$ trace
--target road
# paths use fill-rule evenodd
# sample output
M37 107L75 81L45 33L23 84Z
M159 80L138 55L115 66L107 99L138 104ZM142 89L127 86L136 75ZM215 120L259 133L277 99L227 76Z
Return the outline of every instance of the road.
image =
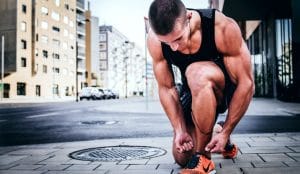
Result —
M106 111L102 108L125 104L129 102L140 102L123 99L118 100L92 101L77 102L50 103L36 104L26 104L0 105L0 146L47 143L76 141L115 138L157 137L172 136L172 129L166 116L162 113L133 113ZM235 129L235 133L256 133L279 132L300 132L300 116L282 116L278 115L274 116L256 116L246 115ZM220 114L219 119L224 120L224 116Z

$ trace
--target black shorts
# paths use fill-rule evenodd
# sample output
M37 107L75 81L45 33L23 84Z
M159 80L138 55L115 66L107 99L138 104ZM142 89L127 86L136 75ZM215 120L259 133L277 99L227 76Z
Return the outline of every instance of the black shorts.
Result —
M176 88L179 94L181 104L186 122L188 124L193 123L192 118L191 111L192 113L192 96L189 88L187 84L186 80L183 80L183 84L182 85L178 84L177 83ZM215 62L222 70L224 74L225 78L225 87L223 91L223 98L221 104L217 106L216 111L215 121L217 120L218 114L223 113L228 109L230 103L234 92L236 88L236 85L232 83L225 69L225 67L219 64L217 63L219 62Z

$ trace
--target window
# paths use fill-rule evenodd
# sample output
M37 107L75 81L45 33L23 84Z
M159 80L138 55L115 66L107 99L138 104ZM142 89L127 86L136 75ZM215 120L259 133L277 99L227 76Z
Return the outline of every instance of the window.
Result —
M64 29L64 36L67 37L68 35L68 30Z
M27 8L25 7L27 6L23 4L22 7L22 12L26 14Z
M59 28L55 26L53 26L52 29L54 32L60 32L60 28Z
M59 89L58 84L54 84L53 87L53 94L54 94L58 95Z
M48 8L44 7L41 7L41 13L45 15L48 15Z
M67 43L65 42L64 41L62 45L63 49L67 49L68 47Z
M41 28L46 29L48 29L48 23L46 21L42 21L41 24Z
M47 66L45 65L43 65L43 73L47 73Z
M17 85L17 95L21 95L25 96L26 94L26 85L27 84L23 83L18 82Z
M35 56L38 57L38 49L36 47L35 52Z
M56 39L51 40L53 41L53 45L54 45L59 47L60 45L60 41Z
M41 86L40 85L36 85L36 96L41 96Z
M48 58L48 51L44 50L42 51L43 55L44 58Z
M42 35L41 38L42 43L43 43L47 44L48 42L48 37L44 35Z
M54 20L59 21L60 19L60 15L57 13L53 11L52 12L51 16Z
M53 67L53 72L57 74L59 74L60 70L59 68L55 67Z
M57 53L53 53L53 55L52 55L54 59L59 59L60 57L61 56Z
M99 37L100 37L99 40L102 41L106 41L106 34L100 34Z
M69 26L72 27L74 27L74 25L73 21L70 20L69 22Z
M21 47L22 49L26 49L27 48L27 44L26 40L21 40Z
M20 28L22 29L20 30L26 32L26 27L27 29L26 24L26 22L22 21L21 24Z
M60 6L60 0L54 0L56 5L56 6Z
M64 23L67 24L68 24L69 19L68 18L67 16L64 16Z
M38 37L38 34L36 34L36 39L37 43L39 39Z
M21 59L21 67L26 67L26 59L27 58L23 57Z
M65 9L68 10L69 10L69 4L65 4Z

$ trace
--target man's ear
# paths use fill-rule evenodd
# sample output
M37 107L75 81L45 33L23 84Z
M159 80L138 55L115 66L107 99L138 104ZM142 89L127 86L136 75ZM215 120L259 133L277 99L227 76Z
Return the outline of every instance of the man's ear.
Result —
M192 11L187 11L187 18L189 21L192 17Z

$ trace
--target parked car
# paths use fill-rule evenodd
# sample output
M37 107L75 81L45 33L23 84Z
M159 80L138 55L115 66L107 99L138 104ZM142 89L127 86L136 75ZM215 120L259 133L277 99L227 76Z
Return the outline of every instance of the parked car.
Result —
M88 100L93 99L91 100L101 99L103 98L104 94L97 89L98 88L92 87L84 87L79 94L79 99L81 100L86 99Z

